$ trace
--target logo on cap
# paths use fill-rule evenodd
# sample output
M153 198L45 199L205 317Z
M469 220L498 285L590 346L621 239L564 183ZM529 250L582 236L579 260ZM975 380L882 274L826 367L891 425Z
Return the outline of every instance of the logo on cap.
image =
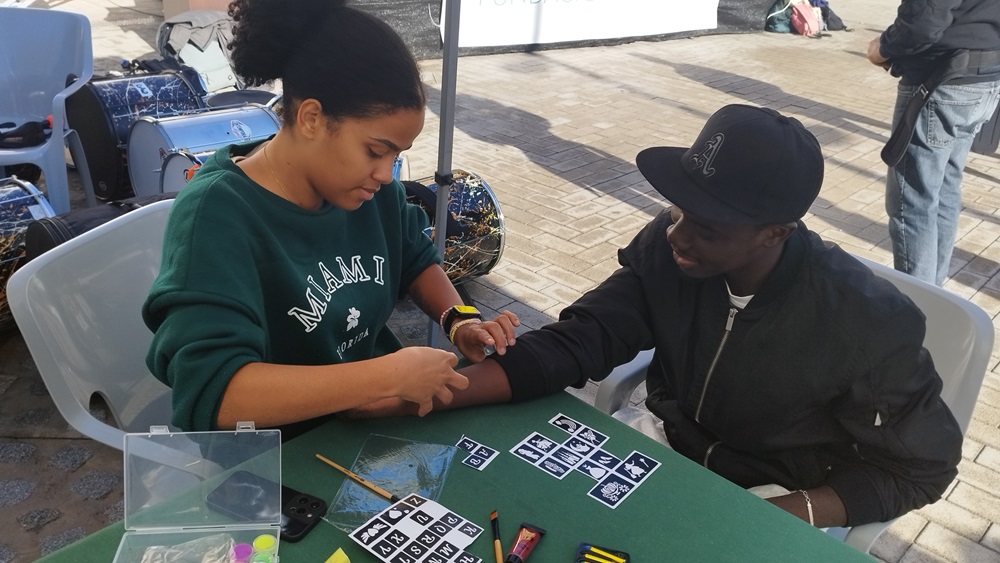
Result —
M714 160L725 139L724 133L717 133L710 138L706 143L702 151L691 156L691 161L693 166L692 172L700 168L702 174L706 177L714 176L715 170L712 166Z

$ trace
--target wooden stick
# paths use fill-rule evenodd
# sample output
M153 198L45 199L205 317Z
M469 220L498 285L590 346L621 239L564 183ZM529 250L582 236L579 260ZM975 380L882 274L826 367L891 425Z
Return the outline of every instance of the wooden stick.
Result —
M356 474L350 471L336 463L319 454L315 454L317 458L338 470L359 484L367 488L373 492L394 503L400 500L399 496L394 495Z

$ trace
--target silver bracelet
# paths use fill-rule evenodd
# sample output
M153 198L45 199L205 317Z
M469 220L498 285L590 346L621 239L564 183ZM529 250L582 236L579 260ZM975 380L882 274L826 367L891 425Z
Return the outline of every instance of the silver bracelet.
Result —
M802 494L806 502L807 511L808 515L808 519L811 526L815 526L813 508L812 502L810 496L807 491L803 490L798 490L796 491Z

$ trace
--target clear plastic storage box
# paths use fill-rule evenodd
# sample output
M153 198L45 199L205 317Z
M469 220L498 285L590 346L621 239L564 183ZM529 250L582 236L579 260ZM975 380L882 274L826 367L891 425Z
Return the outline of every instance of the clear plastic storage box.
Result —
M281 512L281 440L279 430L255 430L252 423L242 423L236 431L198 432L171 432L165 427L153 427L149 433L126 434L124 448L124 525L126 529L113 563L159 563L194 560L209 563L277 563Z

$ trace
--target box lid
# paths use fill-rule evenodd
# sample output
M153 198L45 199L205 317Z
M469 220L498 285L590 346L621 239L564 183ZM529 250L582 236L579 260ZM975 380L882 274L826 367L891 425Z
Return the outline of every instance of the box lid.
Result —
M149 433L126 433L124 444L124 527L130 531L147 531L198 528L279 526L281 517L281 483L280 430L255 430L253 423L242 422L235 431L191 432L170 432L167 427L152 427Z

